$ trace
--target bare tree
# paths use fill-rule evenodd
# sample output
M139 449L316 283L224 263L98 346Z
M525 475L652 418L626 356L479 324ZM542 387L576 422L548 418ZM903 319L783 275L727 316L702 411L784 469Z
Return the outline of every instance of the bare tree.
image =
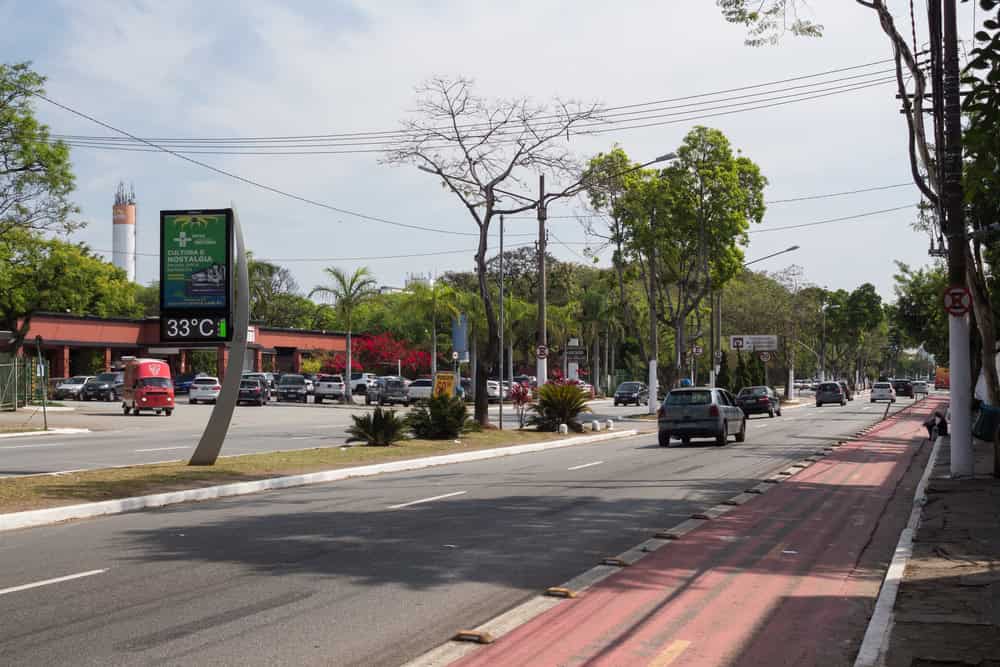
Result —
M477 226L479 241L475 257L479 292L486 316L488 339L487 348L480 353L475 394L475 419L483 425L488 424L486 382L499 356L499 332L487 271L488 243L491 224L496 216L514 214L543 207L553 199L575 195L580 190L579 167L566 145L571 133L587 122L598 119L598 106L558 101L548 105L534 103L526 98L507 100L488 100L473 93L471 80L434 77L418 88L417 117L403 122L407 138L385 156L385 162L392 164L411 164L438 177L446 189L457 197ZM528 194L528 174L552 176L572 181L571 185L548 194Z

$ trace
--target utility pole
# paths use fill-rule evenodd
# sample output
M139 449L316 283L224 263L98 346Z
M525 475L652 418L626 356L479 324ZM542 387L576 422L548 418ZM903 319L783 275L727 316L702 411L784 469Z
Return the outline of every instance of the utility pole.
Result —
M948 240L948 267L949 287L967 287L966 270L967 243L963 209L961 111L956 5L956 0L943 0L943 85L945 150L944 155L944 181L940 195L946 216L946 236ZM969 321L967 315L949 315L949 356L951 387L951 452L950 471L953 476L972 476L974 467L971 434L971 403L972 385L969 343ZM993 363L991 358L984 363Z
M709 386L716 387L716 363L715 359L716 351L716 334L715 327L716 321L715 307L716 301L714 292L709 290L710 310L710 345L709 368Z
M539 225L538 254L538 324L536 357L537 355L537 382L539 387L547 381L547 346L546 315L547 284L546 273L546 244L547 236L545 228L546 215L544 174L539 174L539 197L537 207L537 217ZM545 354L539 356L538 352L541 348L546 348Z
M649 302L650 336L650 344L648 376L648 414L656 414L658 409L658 344L657 287L657 250L655 234L653 232L651 246L649 280L650 297ZM654 209L650 222L651 231L654 231L656 214Z
M504 254L504 216L500 214L499 255L499 361L498 368L499 392L498 415L499 429L503 431L503 400L504 334Z

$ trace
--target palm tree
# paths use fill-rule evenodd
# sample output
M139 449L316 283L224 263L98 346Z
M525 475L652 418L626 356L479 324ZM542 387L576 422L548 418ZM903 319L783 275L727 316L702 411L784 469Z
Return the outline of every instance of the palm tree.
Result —
M350 274L336 267L328 267L323 270L333 279L333 284L328 286L318 286L312 289L309 294L310 299L315 294L327 294L334 297L334 307L344 319L347 331L346 346L345 389L344 396L344 402L353 402L350 382L352 367L352 316L355 309L375 294L377 283L367 267L360 267Z

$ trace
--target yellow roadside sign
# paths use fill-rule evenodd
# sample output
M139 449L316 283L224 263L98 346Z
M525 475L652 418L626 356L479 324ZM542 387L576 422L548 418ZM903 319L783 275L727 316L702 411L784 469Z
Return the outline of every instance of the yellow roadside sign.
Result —
M455 374L451 372L439 372L435 375L433 393L433 397L446 396L453 396L455 393Z

